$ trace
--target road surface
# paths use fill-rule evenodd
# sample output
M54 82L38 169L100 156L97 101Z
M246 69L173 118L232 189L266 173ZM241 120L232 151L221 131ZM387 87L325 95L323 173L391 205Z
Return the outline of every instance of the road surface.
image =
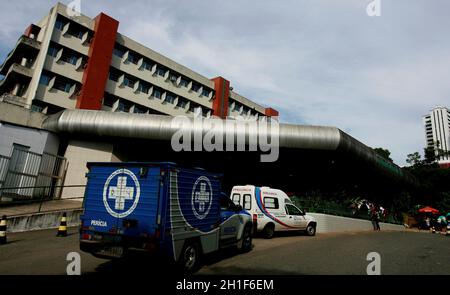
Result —
M233 250L222 251L220 255L210 256L205 259L205 265L199 270L198 274L266 275L277 274L297 275L308 274L318 275L327 274L346 274L365 275L368 263L366 257L369 252L378 252L381 257L381 274L450 274L450 237L424 232L385 232L363 232L332 234L319 234L314 237L301 236L288 234L269 240L254 238L254 250L245 254L238 254ZM56 237L56 230L49 230L12 234L8 235L9 244L0 245L0 274L66 274L67 261L66 257L69 252L79 252L81 256L81 274L115 273L135 271L145 271L149 265L142 259L132 262L124 261L112 262L108 260L100 259L79 251L77 229L69 229L69 236L64 238Z

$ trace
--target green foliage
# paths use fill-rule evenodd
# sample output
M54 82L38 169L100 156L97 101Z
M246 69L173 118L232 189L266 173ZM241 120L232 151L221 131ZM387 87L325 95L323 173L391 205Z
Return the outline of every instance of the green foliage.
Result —
M374 148L373 150L379 155L388 160L392 162L394 161L390 158L391 153L388 149L378 148Z
M429 205L434 207L442 212L450 212L450 169L442 169L436 162L436 155L433 148L429 147L424 150L425 159L423 160L417 161L417 153L408 155L407 163L411 166L402 168L415 176L419 183L417 187L411 190L412 198L409 200L419 206L412 206L410 212L416 214L418 207Z

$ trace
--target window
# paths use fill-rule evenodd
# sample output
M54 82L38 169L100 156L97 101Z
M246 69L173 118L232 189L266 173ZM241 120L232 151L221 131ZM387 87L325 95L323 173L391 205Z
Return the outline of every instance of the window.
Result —
M186 107L187 103L188 102L184 99L180 97L178 100L177 105L177 107L184 108Z
M235 111L239 112L240 110L241 105L236 102L235 103L233 110L234 111Z
M61 91L68 92L70 91L71 86L72 86L70 82L64 80L59 77L57 77L53 86L53 88Z
M139 59L138 55L132 52L129 52L127 60L128 61L134 64L137 64L139 60Z
M153 94L152 94L155 98L160 99L161 99L162 95L162 91L158 89L154 89L153 92Z
M141 114L146 113L146 111L144 107L139 106L135 106L133 112L134 113Z
M166 97L164 101L169 103L174 104L175 100L175 96L173 94L167 93Z
M133 88L135 83L136 83L136 80L130 76L126 75L125 74L124 81L124 85L127 86L131 88Z
M82 28L75 23L71 23L67 32L67 34L68 34L79 39L83 39L82 38L85 32Z
M286 204L286 213L289 215L304 215L301 210L296 207L295 206L290 204Z
M58 49L55 47L51 45L50 44L48 51L48 55L54 57L56 57L58 52Z
M277 198L269 197L265 197L264 200L264 206L268 209L279 209L279 203Z
M119 103L118 107L116 111L117 112L129 112L130 110L131 105L130 104L126 102L121 100Z
M249 194L245 194L244 197L244 206L243 206L245 210L250 210L251 208L251 195Z
M199 84L194 82L192 85L192 89L194 92L198 92L200 88L200 85Z
M74 65L75 65L78 59L78 58L74 53L69 51L68 49L64 49L61 58L61 60L65 62L70 63Z
M149 86L148 84L141 82L139 82L138 90L141 92L148 94L149 92L150 87Z
M43 73L40 78L39 83L39 84L48 86L51 79L52 78L48 75Z
M221 197L220 200L220 206L221 210L236 210L236 206L235 205L230 199L225 197Z
M180 86L187 87L188 87L189 82L186 78L182 77L180 81Z
M114 103L116 102L117 98L113 96L106 93L105 94L103 101L103 105L107 106L108 107L113 107Z
M232 200L235 205L240 205L240 201L241 195L237 193L234 193L232 197Z
M153 63L149 62L151 61L145 60L144 59L142 66L142 68L146 70L151 71L153 66Z
M113 50L113 54L117 56L118 57L122 58L124 56L126 49L124 47L117 44L116 45Z
M165 68L159 65L158 64L157 70L157 74L160 76L164 77L167 71Z
M210 90L204 88L202 92L203 97L204 96L209 97L210 93Z
M62 20L63 19L58 18L55 24L55 28L62 31L66 23Z
M118 82L120 77L121 77L122 74L118 71L113 69L111 69L109 75L109 79L113 81Z

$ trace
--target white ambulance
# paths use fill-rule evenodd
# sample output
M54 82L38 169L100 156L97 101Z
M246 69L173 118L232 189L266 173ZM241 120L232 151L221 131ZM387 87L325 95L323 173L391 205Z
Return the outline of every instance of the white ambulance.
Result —
M272 238L275 231L303 231L310 236L314 236L316 232L317 221L311 216L307 216L304 212L294 205L286 193L280 190L267 187L256 187L252 185L247 185L243 186L234 186L231 192L231 199L235 204L240 206L252 214L253 222L256 227L258 232L262 232L266 238Z

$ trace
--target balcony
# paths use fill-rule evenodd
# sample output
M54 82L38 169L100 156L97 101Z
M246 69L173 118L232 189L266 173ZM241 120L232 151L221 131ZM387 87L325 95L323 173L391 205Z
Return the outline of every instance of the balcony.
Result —
M160 76L156 74L156 67L153 67L151 71L141 68L140 66L142 63L142 59L136 64L127 61L127 54L120 58L113 54L111 66L121 71L131 75L143 81L145 81L153 85L176 94L178 96L183 97L200 105L206 108L212 108L212 100L213 91L211 91L211 94L207 97L201 95L202 89L196 92L185 87L179 85L179 80L173 82L169 80L170 74L170 68L166 73L164 77Z
M74 91L68 93L63 91L52 88L52 86L39 85L36 94L35 99L43 101L63 108L70 109L75 109L76 105L76 97Z
M63 31L56 29L53 32L51 40L66 47L70 48L86 56L88 56L89 50L90 45L87 39L85 41L85 38L81 39L75 37L66 33L65 34L63 29Z
M23 35L18 40L14 48L8 55L3 63L0 67L0 74L5 76L12 64L16 63L20 63L20 61L23 57L34 58L33 55L37 55L41 47L40 42L30 38Z
M0 94L6 93L10 91L14 88L16 84L28 84L30 81L33 75L33 70L16 63L15 63L10 66L10 67L5 76L3 80L0 81Z
M48 70L61 76L69 78L80 83L82 82L84 69L83 70L81 57L76 65L62 61L57 57L47 56L44 65L44 69Z
M189 105L185 106L184 108L175 106L177 105L177 100L176 98L174 104L170 103L164 102L164 93L161 99L155 98L151 95L151 90L148 94L146 93L140 92L137 90L137 86L133 88L128 87L123 84L123 78L117 82L109 80L108 79L105 91L115 96L123 98L128 101L134 103L144 106L162 113L174 116L180 115L184 115L188 114L189 110ZM113 106L112 110L116 109Z

